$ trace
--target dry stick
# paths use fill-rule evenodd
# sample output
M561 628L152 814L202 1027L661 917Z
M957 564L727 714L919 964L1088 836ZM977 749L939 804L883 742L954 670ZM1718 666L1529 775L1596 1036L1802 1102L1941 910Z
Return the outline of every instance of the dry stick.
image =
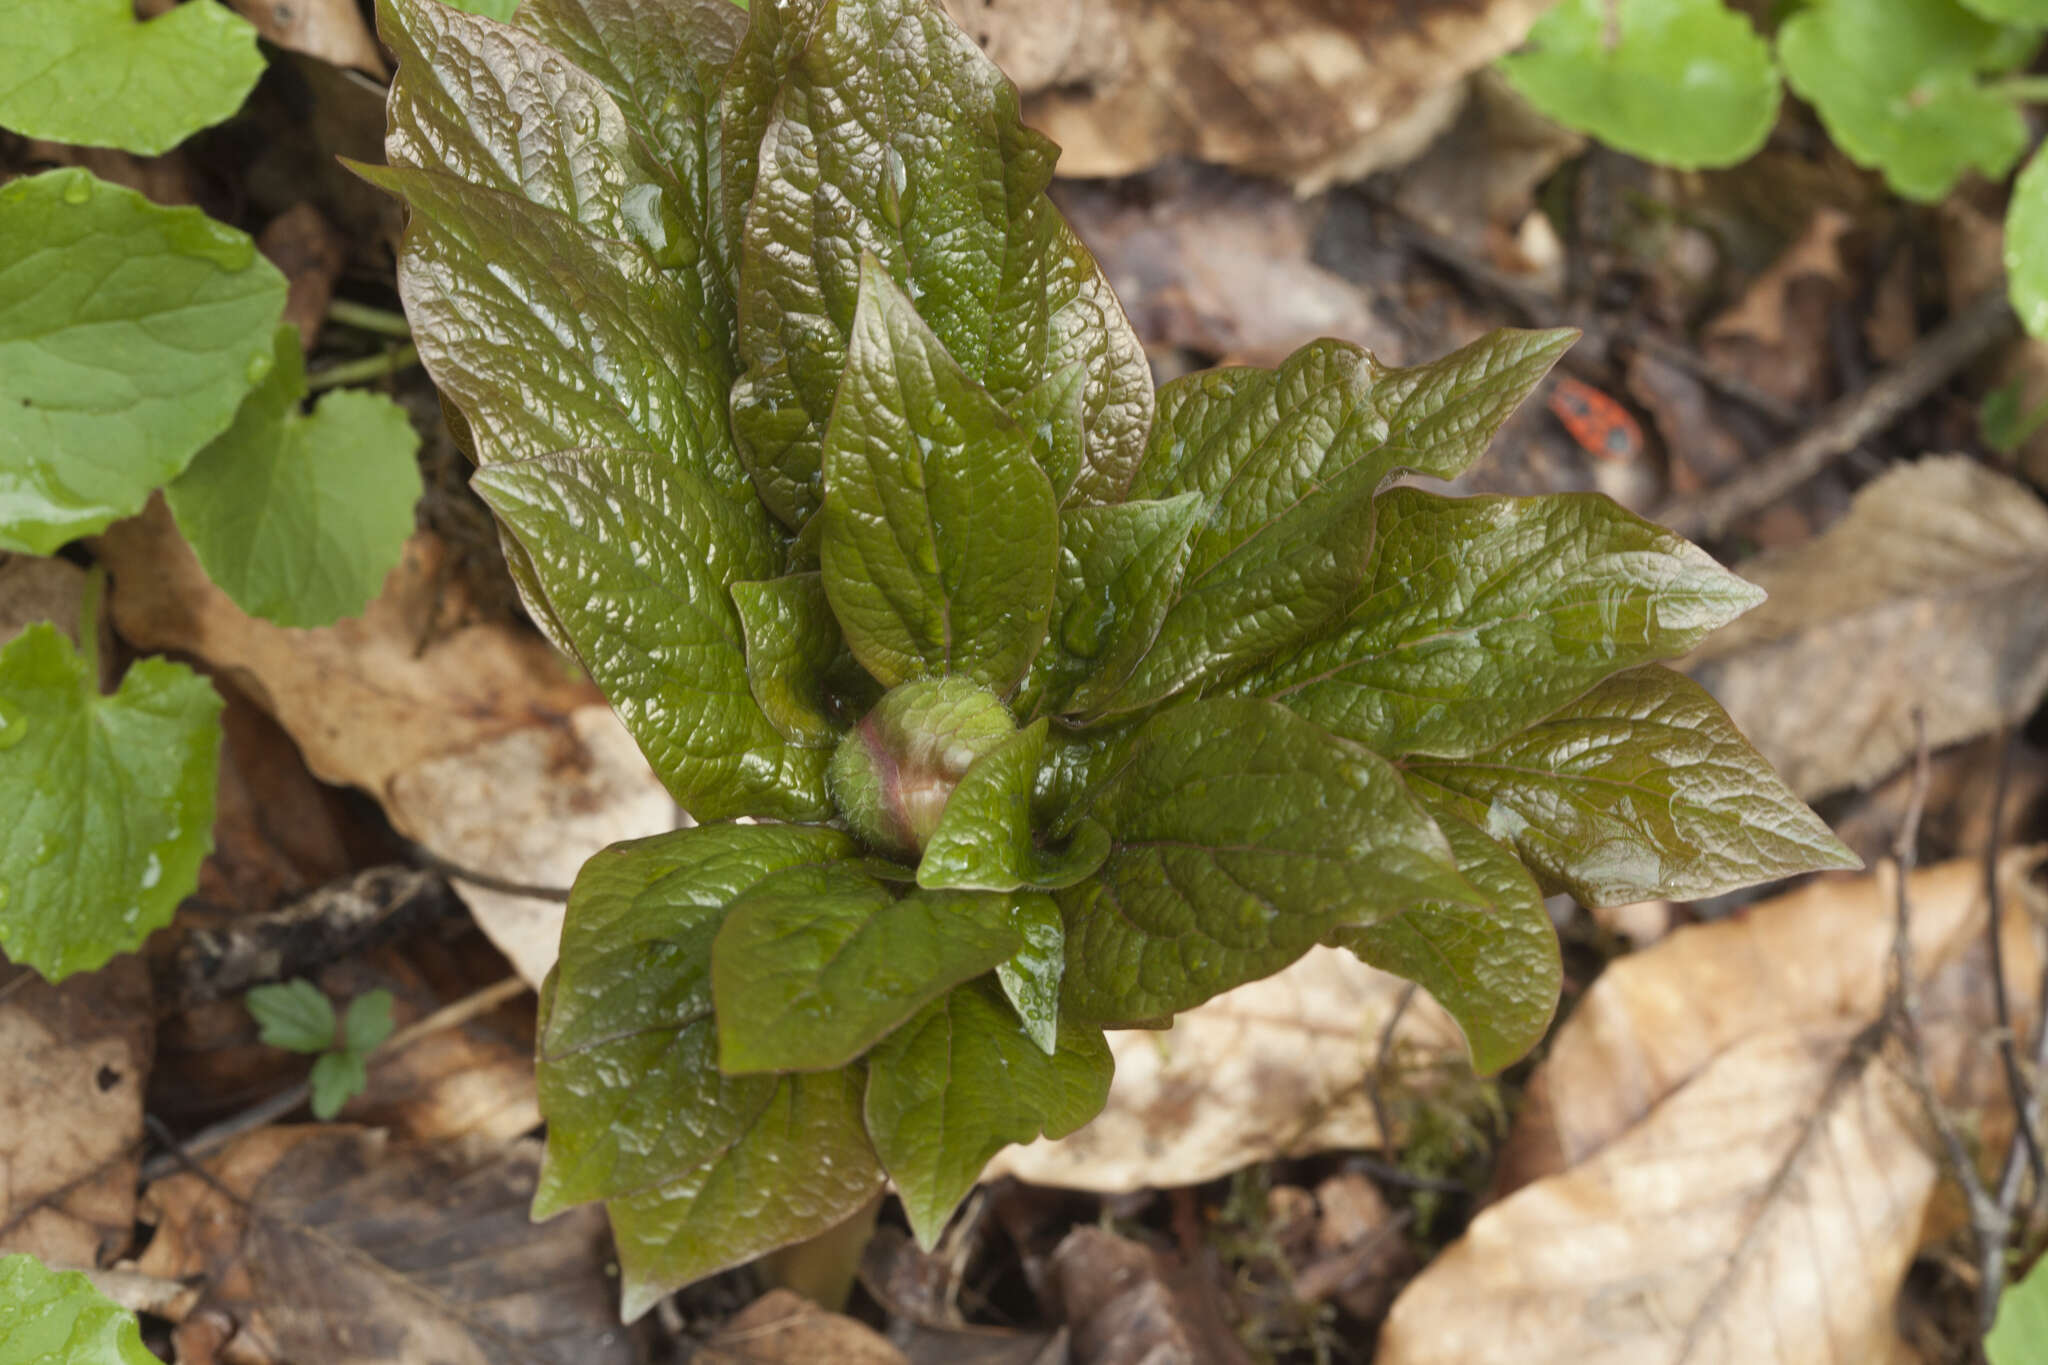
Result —
M140 1172L145 1181L156 1179L185 1164L216 1151L242 1134L268 1126L304 1104L311 1094L310 1082L301 1082L240 1113L207 1128L177 1146L177 1150L151 1159ZM512 976L457 1000L391 1035L373 1051L372 1056L400 1051L426 1036L461 1026L530 990L525 980Z
M416 841L407 841L409 852L415 862L452 880L465 881L487 890L517 896L566 904L570 897L570 889L525 883L501 878L456 863L441 856Z
M1923 712L1916 706L1912 713L1915 736L1914 770L1907 808L1893 843L1895 882L1894 978L1885 1016L1904 1045L1906 1056L1905 1074L1940 1141L1952 1173L1964 1190L1970 1213L1970 1224L1981 1257L2002 1255L2008 1227L1931 1083L1921 1030L1911 959L1909 879L1917 861L1917 841L1929 785L1930 767Z
M2015 1113L2017 1145L2023 1149L2037 1185L2048 1180L2038 1134L2028 1110L2032 1091L2020 1067L2005 969L2002 939L2003 906L1998 867L2001 840L1999 827L2008 795L2013 747L2009 728L2001 732L1991 814L1991 826L1984 865L1984 881L1988 912L1987 933L2000 1055Z
M2002 280L1926 337L1899 363L1861 389L1829 406L1798 440L1705 495L1668 502L1651 517L1690 538L1717 538L1742 518L1769 506L1925 399L1981 353L2013 335L2017 327Z

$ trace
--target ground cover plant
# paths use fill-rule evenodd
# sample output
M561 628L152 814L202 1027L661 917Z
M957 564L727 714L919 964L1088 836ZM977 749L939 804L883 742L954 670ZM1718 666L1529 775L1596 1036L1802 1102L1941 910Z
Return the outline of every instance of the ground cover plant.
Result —
M1698 549L1594 495L1456 500L1398 481L1462 471L1572 339L1568 332L1498 332L1436 363L1391 370L1351 344L1316 342L1277 367L1199 373L1157 390L1111 289L1044 193L1056 150L1019 122L1015 90L940 10L922 0L676 4L648 13L598 0L527 0L509 28L424 0L390 0L379 13L397 63L385 167L360 170L412 209L398 277L422 356L470 450L534 618L596 680L696 828L611 847L580 874L543 1006L539 1066L549 1143L535 1213L607 1201L632 1318L675 1286L831 1228L894 1182L918 1238L930 1242L996 1149L1087 1122L1110 1081L1103 1028L1153 1023L1331 942L1422 983L1457 1017L1482 1071L1526 1052L1551 1019L1560 971L1543 895L1563 889L1592 904L1711 893L1854 859L1774 776L1699 687L1660 666L1759 599Z

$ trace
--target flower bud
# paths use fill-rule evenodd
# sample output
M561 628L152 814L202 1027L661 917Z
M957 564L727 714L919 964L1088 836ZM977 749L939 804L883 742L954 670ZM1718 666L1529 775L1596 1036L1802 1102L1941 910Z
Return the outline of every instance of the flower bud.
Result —
M890 691L840 742L828 774L835 802L854 833L879 850L910 858L919 855L938 825L952 791L973 762L1016 731L1014 721L995 695L962 679L950 678L902 684Z

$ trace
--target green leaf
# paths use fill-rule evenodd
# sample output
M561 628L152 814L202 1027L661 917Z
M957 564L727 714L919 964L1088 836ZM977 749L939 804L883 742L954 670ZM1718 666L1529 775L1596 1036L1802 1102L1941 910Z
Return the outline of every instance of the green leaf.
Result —
M1481 453L1493 434L1549 369L1577 333L1499 331L1433 364L1388 372L1361 348L1325 339L1294 353L1277 370L1223 369L1190 376L1161 390L1158 418L1131 496L1145 499L1198 491L1206 506L1183 577L1168 588L1172 602L1153 644L1128 681L1088 710L1089 719L1142 709L1178 692L1216 685L1314 636L1353 601L1365 574L1372 533L1374 492L1400 468L1452 478Z
M1014 1009L1028 1037L1048 1056L1055 1051L1058 1035L1060 989L1065 966L1065 930L1056 901L1045 893L1025 892L1013 898L1012 919L1025 945L1008 961L996 967L996 977L1004 995Z
M2025 1278L2007 1288L2000 1297L1994 1324L1983 1345L1990 1365L2048 1365L2048 1260L2038 1261Z
M866 1127L884 1168L894 1182L920 1246L932 1248L960 1200L974 1187L989 1159L1008 1144L1067 1135L1096 1116L1106 1101L1114 1063L1099 1029L1071 1027L1060 1032L1058 1051L1042 1052L1022 1030L997 993L972 982L938 999L876 1047L870 1058L865 1105Z
M243 999L246 1007L259 1026L259 1039L266 1045L310 1055L321 1054L337 1046L336 1018L329 998L310 980L298 978L291 981L252 988Z
M1908 198L1931 202L1944 196L1968 169L1975 168L1994 181L2003 177L2026 149L2029 134L2017 103L1981 82L1980 73L2003 69L2015 56L2008 33L1949 0L1825 0L1788 18L1778 34L1778 57L1794 90L1814 105L1835 142L1858 164L1881 171L1891 189Z
M2010 298L2013 308L2028 332L2036 337L2048 337L2048 159L2036 153L2016 177L2005 224L2004 253Z
M861 1071L850 1068L821 1074L760 1078L771 1090L768 1101L747 1122L739 1137L705 1164L645 1193L612 1201L609 1210L622 1273L622 1317L630 1323L675 1288L819 1234L858 1211L880 1192L884 1179L861 1121Z
M787 741L805 747L832 747L844 730L827 707L828 678L847 652L818 571L757 582L734 582L730 592L745 638L747 676L753 694L763 713Z
M1060 571L1048 641L1025 688L1045 710L1085 711L1126 681L1158 634L1191 551L1190 538L1203 513L1205 499L1189 491L1171 498L1069 508L1062 513L1060 527Z
M1145 723L1128 760L1092 808L1114 838L1113 852L1095 879L1058 894L1068 938L1063 1007L1105 1025L1171 1014L1286 966L1339 926L1373 924L1422 903L1487 905L1484 895L1458 873L1450 845L1387 761L1267 701L1218 698L1171 707Z
M420 440L403 408L381 395L345 391L328 394L309 417L298 410L307 388L296 328L283 325L276 333L276 364L244 401L228 431L207 446L166 490L166 500L207 573L245 612L294 628L325 626L358 613L379 593L414 527L414 508L422 488L416 458Z
M1685 540L1624 511L1602 495L1566 494L1535 498L1445 498L1413 489L1393 489L1381 498L1372 576L1365 594L1334 631L1243 679L1236 692L1276 699L1322 726L1389 756L1419 753L1456 757L1472 754L1529 726L1615 671L1682 654L1714 630L1761 601L1764 595Z
M741 350L749 368L733 392L733 421L765 501L790 526L801 526L820 503L823 443L853 327L863 252L872 252L909 294L942 346L1005 407L1077 362L1086 371L1084 451L1075 494L1085 501L1119 501L1143 444L1153 399L1149 367L1107 282L1045 194L1057 150L1019 121L1017 90L940 8L926 0L870 0L824 6L807 41L795 42L814 10L804 5L740 59L744 69L725 146L740 149L734 127L753 127L777 63L788 69L761 133L759 175L745 221L740 292Z
M203 445L228 427L245 393L272 365L272 335L284 303L287 283L246 237L191 208L166 209L78 169L63 169L0 185L0 549L45 554L141 509L149 493L181 472Z
M149 657L132 665L113 696L100 695L87 664L52 625L37 622L0 650L0 807L10 814L0 838L0 951L52 980L100 966L169 922L179 902L197 886L199 864L212 849L221 701L210 685L182 664Z
M1769 44L1755 32L1746 16L1715 0L1567 0L1544 15L1529 33L1530 49L1503 59L1500 66L1514 87L1543 113L1634 156L1683 169L1730 166L1759 150L1776 119L1781 87Z
M1980 16L1998 23L2036 27L2048 26L2048 0L1961 0L1966 7Z
M311 1095L310 1108L315 1118L324 1121L334 1118L351 1099L367 1088L368 1081L365 1054L353 1051L338 1050L324 1053L314 1062L309 1079Z
M809 44L827 0L776 0L750 12L746 30L723 77L717 96L718 146L734 151L720 162L716 201L721 242L725 244L733 294L738 298L740 253L747 213L760 177L757 153L776 110L778 96L793 65Z
M1818 817L1792 794L1701 687L1668 669L1649 667L1618 674L1538 724L1465 761L1413 760L1405 768L1411 782L1431 784L1447 807L1514 849L1548 890L1567 890L1588 906L1658 898L1695 899L1802 872L1862 866Z
M342 1030L343 1044L346 1050L362 1054L370 1053L391 1034L393 1027L392 1014L393 998L388 990L375 989L358 996L351 1003L345 1015Z
M1027 886L1050 890L1070 886L1096 871L1110 849L1106 831L1092 821L1083 825L1066 850L1042 851L1032 837L1030 809L1036 776L1046 745L1048 722L1042 718L975 760L949 795L941 820L927 843L917 869L917 884L928 889L1010 891Z
M511 20L520 0L446 0L446 3L457 9L503 22Z
M775 569L773 549L755 537L754 509L659 455L589 450L503 463L479 470L472 482L525 548L552 612L589 672L679 803L702 821L746 814L798 820L826 818L832 812L823 782L830 751L796 746L775 729L755 699L748 677L744 636L727 590L732 583L766 577Z
M579 873L567 910L560 957L536 1052L541 1108L548 1121L547 1148L533 1210L537 1218L592 1199L639 1194L705 1165L740 1139L769 1104L775 1081L765 1077L725 1077L717 1068L710 976L711 945L729 905L762 878L782 868L854 857L858 851L847 835L817 826L720 824L700 826L610 847L592 858Z
M1563 980L1558 940L1539 887L1511 850L1485 835L1479 828L1440 809L1431 809L1467 880L1488 898L1484 907L1453 901L1426 901L1373 926L1337 929L1327 941L1348 948L1367 963L1422 985L1458 1022L1465 1035L1476 1072L1489 1076L1522 1057L1542 1039L1555 1013Z
M218 4L179 5L145 23L137 21L131 0L0 0L0 32L9 36L0 50L0 124L27 137L88 146L114 147L146 156L164 153L189 136L236 113L265 66L252 25Z
M961 370L872 256L861 263L860 298L837 404L823 446L824 515L821 548L825 590L856 659L885 686L929 676L963 676L1003 694L1015 687L1043 643L1057 575L1057 508L1050 482L1032 457L1029 434Z
M1009 406L1009 416L1032 434L1034 456L1045 471L1062 505L1067 502L1082 471L1086 455L1086 370L1081 364L1073 364L1047 375L1040 383Z
M832 1069L849 1063L938 994L1007 960L1023 945L1004 896L914 890L901 899L853 864L821 864L784 870L765 878L734 903L712 948L711 979L719 1025L719 1065L727 1073Z
M29 1255L0 1256L0 1365L158 1365L157 1358L143 1346L135 1314L104 1298L85 1275L77 1271L54 1272Z

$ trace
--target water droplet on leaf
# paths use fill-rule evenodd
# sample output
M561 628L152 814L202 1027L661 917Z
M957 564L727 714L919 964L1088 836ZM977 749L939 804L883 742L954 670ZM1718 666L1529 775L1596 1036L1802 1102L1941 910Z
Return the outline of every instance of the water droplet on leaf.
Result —
M148 856L140 880L140 888L145 891L154 889L162 879L163 869L158 855L153 850Z
M253 386L261 382L267 375L272 367L273 361L271 354L267 352L252 356L245 369L245 376L248 383Z
M62 197L67 204L76 205L86 204L91 197L90 179L82 174L71 179L64 189Z
M10 749L24 740L28 732L28 719L18 708L0 700L0 752Z

